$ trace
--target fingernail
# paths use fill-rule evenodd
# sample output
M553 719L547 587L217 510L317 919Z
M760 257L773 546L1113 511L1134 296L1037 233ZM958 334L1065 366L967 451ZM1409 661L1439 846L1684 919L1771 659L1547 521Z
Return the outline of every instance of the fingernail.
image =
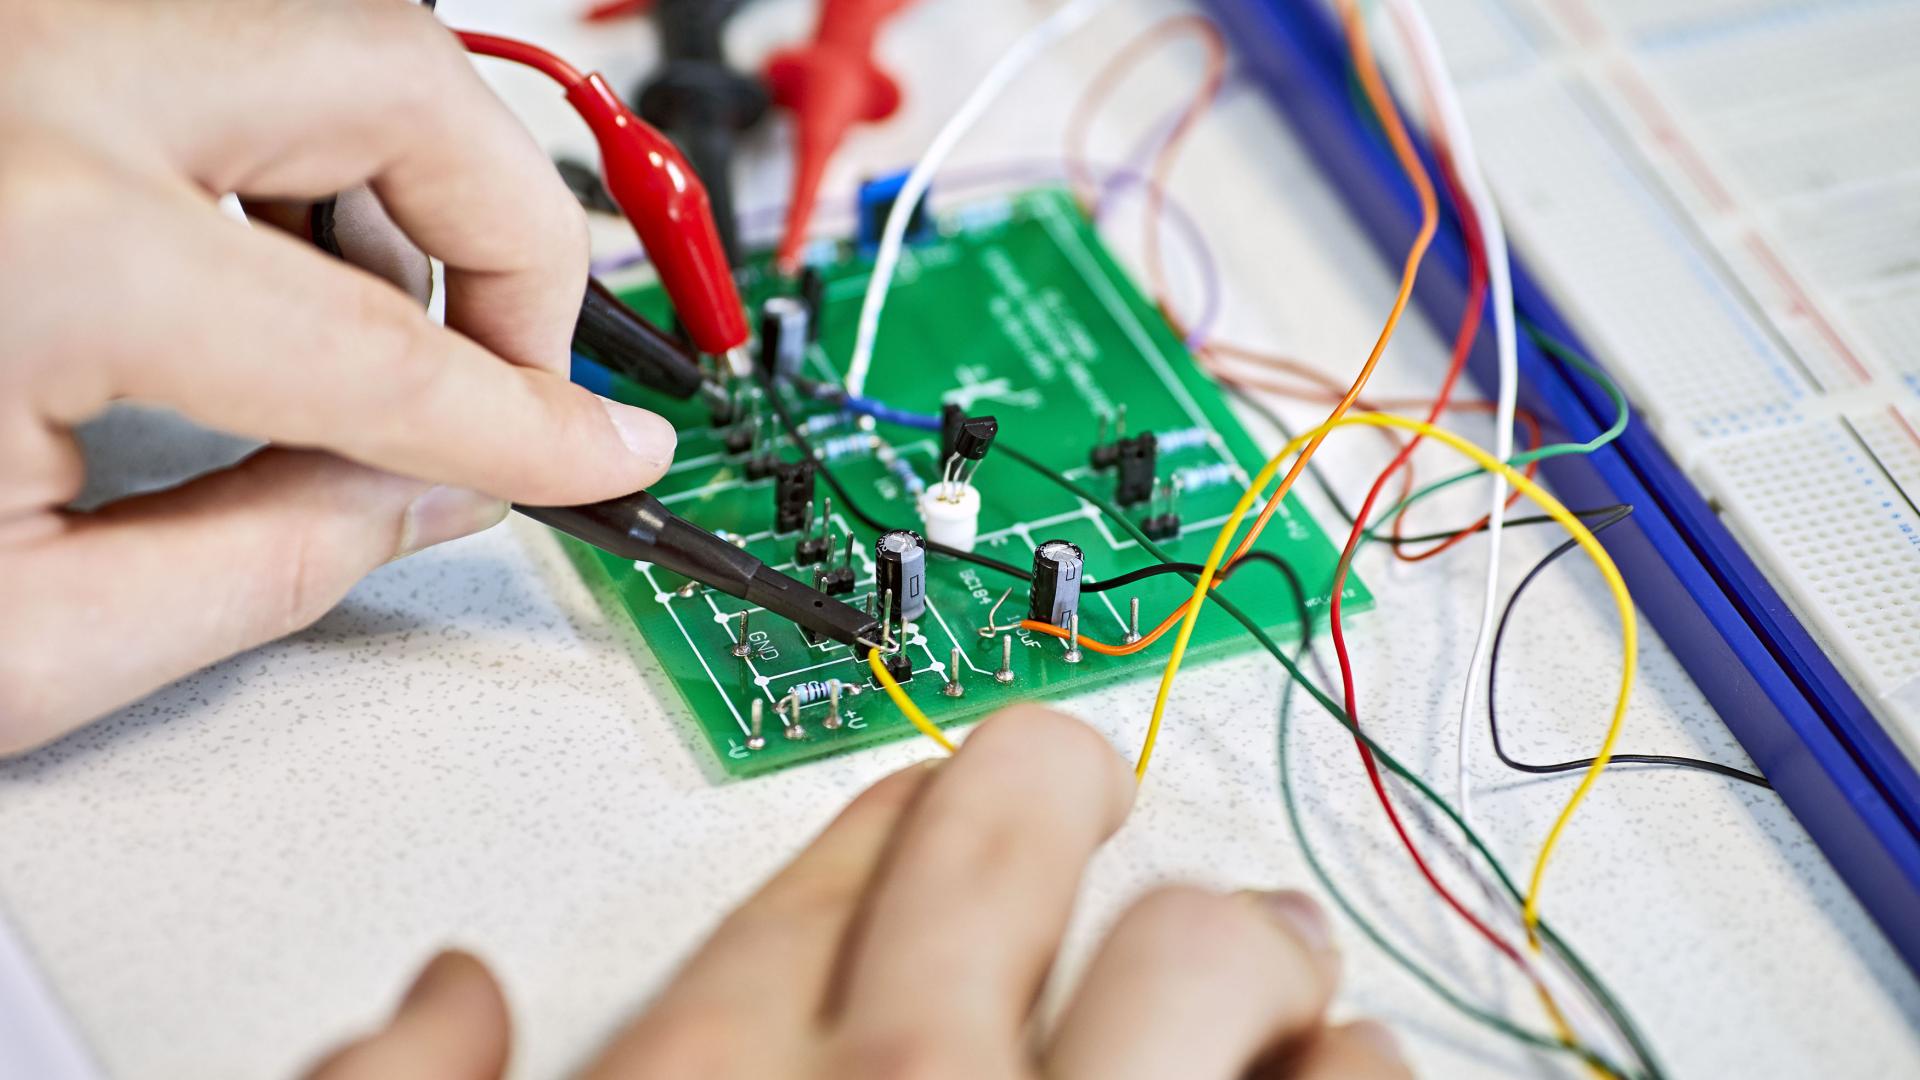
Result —
M440 484L428 489L413 500L406 510L395 558L401 558L431 546L481 531L499 522L508 510L506 502L467 489Z
M1334 951L1331 926L1323 910L1316 901L1306 894L1295 890L1281 890L1269 892L1253 892L1246 894L1264 911L1292 933L1315 954L1325 954Z
M1346 1034L1367 1045L1384 1058L1396 1062L1403 1062L1405 1058L1399 1041L1390 1028L1374 1020L1361 1020L1345 1025Z
M622 441L633 455L650 466L663 471L671 463L677 443L677 433L666 420L654 413L603 398L601 400L614 427Z

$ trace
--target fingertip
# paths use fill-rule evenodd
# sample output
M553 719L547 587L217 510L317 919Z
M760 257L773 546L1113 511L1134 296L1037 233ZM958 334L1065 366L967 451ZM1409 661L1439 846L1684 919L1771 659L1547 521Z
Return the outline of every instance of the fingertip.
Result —
M656 413L605 398L599 398L611 424L621 443L645 475L644 481L636 486L643 487L659 479L670 466L677 447L677 432L670 423Z
M1255 904L1266 916L1294 938L1304 951L1324 965L1333 961L1337 954L1331 923L1321 906L1308 894L1295 890L1280 890L1267 892L1251 891L1242 894Z
M486 965L470 952L455 948L441 951L423 968L403 997L396 1011L396 1019L416 1010L450 1006L466 1011L486 1011L503 1020L506 1014L504 995Z
M974 757L1003 754L1045 758L1059 770L1093 778L1103 797L1106 827L1109 835L1123 823L1131 809L1137 789L1131 770L1105 735L1069 714L1034 704L1020 704L992 713L962 744L961 753L971 750Z
M1385 1062L1404 1063L1406 1059L1403 1047L1392 1029L1383 1023L1368 1018L1350 1023L1335 1030L1365 1046L1376 1056Z
M469 952L447 949L428 963L410 986L385 1028L332 1052L309 1073L309 1080L379 1080L395 1076L498 1077L504 1072L511 1048L510 1017L503 993L486 966Z

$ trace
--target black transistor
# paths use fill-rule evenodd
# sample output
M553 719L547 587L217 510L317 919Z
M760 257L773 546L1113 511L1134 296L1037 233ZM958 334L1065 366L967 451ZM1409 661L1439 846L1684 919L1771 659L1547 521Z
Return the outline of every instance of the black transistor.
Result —
M744 416L728 433L724 441L727 452L734 455L745 455L743 470L747 480L756 481L774 474L781 463L778 453L778 443L765 438L766 417L763 413L753 412Z
M990 449L998 431L997 418L990 416L964 416L954 405L948 405L942 415L942 483L966 485Z
M1143 533L1151 539L1158 541L1179 537L1181 531L1181 522L1177 514L1169 513L1150 516L1141 520L1140 527Z
M1176 476L1167 483L1159 486L1164 495L1157 494L1149 501L1148 514L1139 523L1143 533L1153 540L1164 540L1179 537L1182 525L1178 507L1181 486L1180 477Z
M1114 499L1122 507L1132 506L1149 500L1153 495L1156 482L1157 458L1157 442L1151 432L1116 442L1117 454L1116 464L1118 473Z
M831 597L853 592L856 585L856 577L853 567L854 536L849 532L846 542L844 562L840 565L817 571L814 576L815 588Z
M727 429L722 441L725 451L729 455L742 455L757 450L759 441L759 418L756 414L741 417Z
M897 683L905 683L911 680L913 673L912 660L905 650L900 650L884 656L883 662L889 673Z
M1095 442L1089 453L1089 466L1096 471L1103 471L1113 467L1119 459L1121 446L1125 442L1126 420L1126 406L1122 403L1111 416L1104 410L1099 416ZM1108 441L1108 430L1111 422L1112 441Z
M817 464L810 458L801 461L777 464L772 470L774 477L775 518L774 531L780 533L797 531L808 525L813 512L813 507Z
M940 451L938 461L943 467L953 458L961 429L967 418L965 410L957 404L949 403L943 405L940 416Z
M816 564L828 560L833 548L831 529L832 501L830 497L824 501L820 518L821 524L819 534L815 535L810 505L808 522L804 525L802 534L795 546L794 562L796 567Z

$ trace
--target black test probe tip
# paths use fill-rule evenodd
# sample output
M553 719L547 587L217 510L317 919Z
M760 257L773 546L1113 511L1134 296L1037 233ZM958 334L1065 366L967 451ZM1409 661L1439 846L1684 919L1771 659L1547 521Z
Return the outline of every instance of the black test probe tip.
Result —
M741 5L741 0L658 0L653 17L661 42L662 64L637 93L637 110L645 120L666 132L685 154L706 187L724 247L737 266L741 256L734 207L731 174L736 135L757 123L769 109L769 96L760 82L730 67L724 58L723 41L726 23Z
M733 544L675 515L651 494L641 492L599 503L567 507L514 507L525 515L617 556L654 564L784 617L813 633L850 646L871 647L880 641L878 621L864 612L781 573Z

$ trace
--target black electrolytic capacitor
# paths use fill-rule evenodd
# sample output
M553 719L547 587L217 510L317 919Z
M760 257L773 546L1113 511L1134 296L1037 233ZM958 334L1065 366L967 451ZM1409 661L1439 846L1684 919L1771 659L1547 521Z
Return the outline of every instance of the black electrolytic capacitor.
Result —
M924 613L926 605L926 571L924 542L918 534L908 530L894 530L881 535L875 544L875 589L878 596L890 597L890 618L895 621L916 619Z
M761 308L759 348L757 358L762 374L789 379L800 374L809 340L807 327L809 316L803 303L791 297L772 297Z
M1044 542L1035 550L1028 619L1065 628L1070 616L1078 612L1085 555L1081 548L1068 541L1055 539Z

